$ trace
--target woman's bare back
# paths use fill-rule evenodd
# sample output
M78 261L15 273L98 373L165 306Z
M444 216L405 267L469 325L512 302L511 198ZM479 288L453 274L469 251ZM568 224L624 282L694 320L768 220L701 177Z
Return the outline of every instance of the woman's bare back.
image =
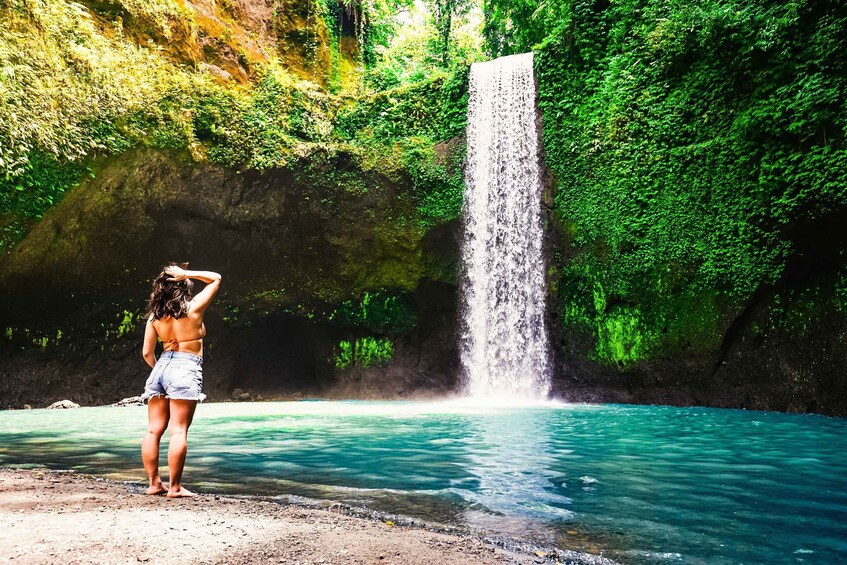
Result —
M153 326L162 342L165 351L179 351L203 356L203 339L206 334L202 311L189 310L186 317L177 319L170 317L152 321Z

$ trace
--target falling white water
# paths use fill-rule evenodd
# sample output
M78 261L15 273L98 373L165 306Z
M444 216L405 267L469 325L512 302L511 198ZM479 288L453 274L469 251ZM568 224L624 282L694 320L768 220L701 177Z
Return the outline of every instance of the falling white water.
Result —
M541 208L542 191L538 155L538 138L535 103L536 97L532 52L475 64L471 68L467 136L467 166L465 177L462 296L463 300L463 318L461 353L466 393L472 397L507 400L537 400L545 398L550 391L548 345L545 318L546 289Z

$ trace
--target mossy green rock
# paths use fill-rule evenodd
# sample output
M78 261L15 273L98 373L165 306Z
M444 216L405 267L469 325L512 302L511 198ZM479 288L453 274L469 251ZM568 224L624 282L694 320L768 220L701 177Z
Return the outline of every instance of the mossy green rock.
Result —
M387 287L413 290L425 270L420 243L423 234L413 227L414 208L403 188L374 171L364 172L344 163L351 156L340 153L321 167L306 161L289 169L237 174L222 167L181 162L178 156L140 149L103 164L95 179L72 191L4 261L4 281L29 286L61 286L69 290L105 289L148 279L166 260L191 260L194 265L215 266L227 276L228 296L235 301L272 289L286 289L279 299L282 305L315 301L340 301L368 289ZM61 282L52 276L61 272Z

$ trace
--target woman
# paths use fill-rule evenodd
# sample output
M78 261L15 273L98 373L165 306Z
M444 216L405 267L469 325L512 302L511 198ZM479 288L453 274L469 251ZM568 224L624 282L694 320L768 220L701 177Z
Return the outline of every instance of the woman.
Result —
M146 383L142 399L148 403L148 428L142 443L142 459L149 481L148 495L166 494L171 498L196 496L182 486L181 482L187 449L187 435L197 403L206 397L202 392L202 369L203 341L206 331L203 321L205 311L220 288L221 275L215 272L186 270L188 263L181 267L171 264L156 277L148 304L147 321L143 345L143 358L153 369ZM170 484L167 488L159 476L158 467L160 439L167 427L170 438L168 454ZM207 283L204 289L194 297L192 278ZM164 351L157 362L154 354L158 337L163 341Z

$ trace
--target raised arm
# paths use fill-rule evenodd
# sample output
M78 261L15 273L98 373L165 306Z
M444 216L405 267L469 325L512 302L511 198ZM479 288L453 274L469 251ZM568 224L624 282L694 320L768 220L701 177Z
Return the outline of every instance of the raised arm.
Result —
M183 280L187 278L197 279L207 284L205 288L192 299L192 310L198 311L203 311L207 308L218 291L221 283L221 274L209 271L196 271L186 270L176 266L165 268L165 272L173 278L170 280Z
M154 367L156 362L155 353L155 349L157 342L158 335L152 323L153 319L152 314L147 320L143 342L142 355L144 359L150 367Z

